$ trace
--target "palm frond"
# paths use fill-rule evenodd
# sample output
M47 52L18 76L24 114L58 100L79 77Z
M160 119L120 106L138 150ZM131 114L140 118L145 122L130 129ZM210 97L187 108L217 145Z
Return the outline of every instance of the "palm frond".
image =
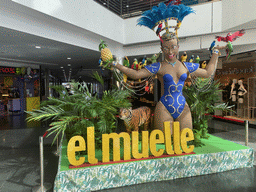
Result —
M92 96L91 92L86 85L83 85L77 82L71 81L71 88L74 94L72 95L64 94L65 89L61 85L51 87L59 93L59 97L50 97L40 105L40 109L35 110L31 111L26 111L29 115L26 121L42 121L51 120L50 125L49 132L48 136L54 135L53 144L59 135L66 135L68 139L77 134L79 134L86 138L87 131L87 127L91 126L95 127L96 146L100 147L99 143L101 142L100 138L102 133L110 133L114 131L115 127L116 115L118 114L119 108L132 106L131 105L130 101L126 98L131 96L130 92L126 90L120 90L116 89L105 91L101 100L96 96ZM95 73L96 79L100 81L104 84L103 78L97 73Z
M92 77L94 78L99 82L100 82L101 85L104 86L104 78L103 80L102 76L99 75L97 71L95 73L94 71Z
M199 89L197 88L202 88L209 85L205 84L209 82L206 78L205 80L199 78L194 82L196 83L189 86L185 86L183 90L187 102L190 107L192 115L193 131L194 129L196 134L197 138L198 143L200 141L200 137L207 138L207 136L208 120L212 117L210 116L205 115L211 113L212 113L217 110L226 111L230 111L233 106L229 106L228 103L223 103L216 105L214 103L219 102L220 96L219 92L223 91L219 89L220 85L219 81L215 81L211 84L209 86L207 91L202 92L198 91Z

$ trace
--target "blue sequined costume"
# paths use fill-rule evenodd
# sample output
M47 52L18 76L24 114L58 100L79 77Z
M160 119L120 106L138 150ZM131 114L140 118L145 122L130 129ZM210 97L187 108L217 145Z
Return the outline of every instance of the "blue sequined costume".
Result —
M187 78L187 74L185 73L180 76L180 77L178 82L176 84L173 79L173 78L170 74L166 74L163 76L164 86L164 93L160 100L162 103L170 113L174 119L178 118L183 111L186 102L185 98L182 93L182 88L183 90L184 83ZM159 70L161 66L160 62L149 65L144 67L151 73L156 74ZM184 64L187 68L190 74L191 73L195 71L199 68L199 64L197 63L184 62Z

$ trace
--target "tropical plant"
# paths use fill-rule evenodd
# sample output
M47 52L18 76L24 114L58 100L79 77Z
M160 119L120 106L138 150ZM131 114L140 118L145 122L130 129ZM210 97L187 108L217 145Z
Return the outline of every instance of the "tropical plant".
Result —
M130 96L130 92L127 90L120 90L116 89L104 91L102 98L100 100L95 94L93 97L87 86L74 81L70 83L72 88L73 94L69 95L66 89L61 85L51 87L59 93L59 98L49 97L48 100L42 102L39 110L27 111L30 116L27 119L27 121L43 121L50 120L50 127L48 130L49 134L47 135L56 134L53 140L53 144L59 135L66 136L67 140L76 135L82 135L86 141L87 127L94 126L95 128L95 134L96 148L101 148L101 135L105 133L110 133L115 131L116 116L119 112L119 108L127 108L131 106L130 100L126 99ZM93 75L100 82L104 84L103 78L96 73Z
M227 103L223 103L216 105L214 104L220 102L220 96L219 96L222 91L219 87L220 87L220 85L219 81L213 81L215 82L209 84L209 79L199 78L194 82L196 83L189 85L191 86L184 86L184 94L186 98L187 102L190 107L191 112L192 116L193 130L195 137L194 143L197 147L202 145L201 140L201 138L208 138L208 121L213 117L210 114L214 112L216 110L220 110L224 111L231 110L232 106L228 106L228 104ZM201 90L205 87L207 87L207 89L203 91L199 91Z

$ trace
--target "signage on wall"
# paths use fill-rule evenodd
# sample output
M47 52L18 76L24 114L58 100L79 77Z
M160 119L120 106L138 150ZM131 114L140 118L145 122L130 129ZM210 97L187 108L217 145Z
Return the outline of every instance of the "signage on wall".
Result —
M14 67L1 67L0 65L0 74L15 74L16 72L16 68Z
M253 73L256 69L255 67L251 66L250 68L238 69L237 68L226 70L218 70L216 71L216 75L222 75L237 74L244 74Z

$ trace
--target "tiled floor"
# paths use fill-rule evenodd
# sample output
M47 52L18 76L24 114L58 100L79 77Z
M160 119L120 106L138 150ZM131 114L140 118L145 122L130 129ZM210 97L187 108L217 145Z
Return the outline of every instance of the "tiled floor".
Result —
M39 125L26 125L24 118L26 117L19 117L7 117L0 119L6 124L0 126L0 192L30 192L35 186L39 186L40 182L39 141L39 136L43 135L43 134L47 128L44 124L37 126ZM146 192L153 192L160 191L167 192L171 191L178 192L217 192L235 191L240 192L249 191L256 192L256 171L255 167L249 168L239 169L221 173L187 178L142 184L110 189L100 191L117 192L129 192L133 191ZM213 135L245 145L245 132L243 126L215 120L212 120L209 126ZM54 153L57 149L56 145L51 146L52 138L46 138L44 141L44 150L45 182L50 183L53 187L58 165L58 158ZM249 128L249 146L256 151L256 129ZM53 191L52 187L49 191ZM256 165L256 160L254 164Z
M42 136L45 132L47 128L44 124L40 125L36 124L32 128L33 124L27 124L25 120L26 115L17 115L13 116L2 116L0 120L1 121L0 130L0 192L30 192L35 187L40 185L40 176L39 143L39 136ZM56 145L51 145L52 138L46 138L44 141L44 159L45 175L44 179L46 183L50 183L53 187L54 180L57 172L58 161L58 157L54 154L57 149Z
M31 191L33 187L39 185L40 181L40 169L39 152L38 147L29 147L31 148L5 149L1 149L1 155L0 160L1 164L0 169L0 191L7 192L18 192L22 191L26 192ZM50 146L44 146L44 156L45 176L44 178L46 182L53 184L57 170L58 158L52 153L54 149Z

